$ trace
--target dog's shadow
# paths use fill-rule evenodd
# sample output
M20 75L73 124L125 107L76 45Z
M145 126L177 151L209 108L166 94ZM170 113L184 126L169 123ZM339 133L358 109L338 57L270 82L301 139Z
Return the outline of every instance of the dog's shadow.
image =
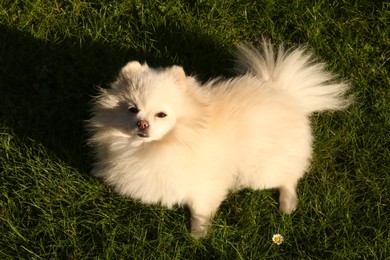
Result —
M153 36L156 40L153 44L154 51L148 52L85 40L81 46L76 38L57 40L52 42L40 40L28 34L0 25L0 85L1 89L0 120L2 127L11 131L23 140L33 140L41 144L55 156L84 173L88 173L91 160L89 154L89 149L85 143L87 135L83 122L89 117L90 101L96 93L96 86L105 86L112 82L120 68L129 60L138 60L142 62L147 62L152 66L167 66L175 64L183 66L188 74L197 74L201 80L226 72L231 58L228 50L219 45L217 40L198 33L182 30L173 23L155 30Z

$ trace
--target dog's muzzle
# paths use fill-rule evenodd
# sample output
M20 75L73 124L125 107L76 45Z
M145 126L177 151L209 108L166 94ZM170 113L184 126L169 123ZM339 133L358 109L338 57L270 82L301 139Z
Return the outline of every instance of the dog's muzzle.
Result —
M137 132L138 136L142 137L146 138L144 137L149 137L149 126L150 126L148 121L144 120L141 120L137 122L137 126L139 131Z

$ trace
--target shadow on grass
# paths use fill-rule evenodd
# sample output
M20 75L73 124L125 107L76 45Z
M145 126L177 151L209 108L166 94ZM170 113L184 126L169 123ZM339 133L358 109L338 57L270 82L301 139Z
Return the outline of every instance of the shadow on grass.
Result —
M27 34L16 30L0 26L0 84L1 88L0 107L0 123L11 130L23 140L30 138L42 144L57 157L83 172L89 172L90 158L88 148L85 143L87 136L83 121L89 118L90 99L96 92L96 86L109 84L114 78L120 67L130 60L148 61L152 66L169 66L174 62L185 67L186 72L199 74L201 79L205 79L211 75L217 75L231 66L225 64L230 60L228 51L224 49L214 40L192 32L184 31L172 24L166 28L157 28L155 37L158 41L154 43L156 53L141 53L133 50L98 43L91 41L84 41L81 46L78 39L65 39L52 43L38 40Z

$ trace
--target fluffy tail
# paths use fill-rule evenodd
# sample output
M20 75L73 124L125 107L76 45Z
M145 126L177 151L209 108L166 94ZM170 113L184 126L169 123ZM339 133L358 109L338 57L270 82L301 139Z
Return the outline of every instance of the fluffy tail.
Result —
M239 68L254 75L267 82L273 83L270 86L283 89L298 99L304 110L308 114L313 112L325 110L340 110L346 108L351 102L351 97L347 97L346 94L349 88L348 84L340 81L336 81L335 76L325 69L325 64L318 62L314 59L312 54L303 48L299 48L285 51L282 46L279 47L276 56L274 53L274 49L272 45L264 41L261 53L250 45L244 45L238 46L237 61Z

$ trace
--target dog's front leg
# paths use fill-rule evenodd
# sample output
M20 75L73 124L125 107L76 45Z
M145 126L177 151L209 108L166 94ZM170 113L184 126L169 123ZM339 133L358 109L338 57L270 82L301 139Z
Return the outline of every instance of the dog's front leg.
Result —
M207 235L211 220L218 208L220 204L223 199L216 199L212 200L211 201L209 197L207 201L201 200L193 202L189 206L191 213L191 233L194 237L199 238L205 237Z

